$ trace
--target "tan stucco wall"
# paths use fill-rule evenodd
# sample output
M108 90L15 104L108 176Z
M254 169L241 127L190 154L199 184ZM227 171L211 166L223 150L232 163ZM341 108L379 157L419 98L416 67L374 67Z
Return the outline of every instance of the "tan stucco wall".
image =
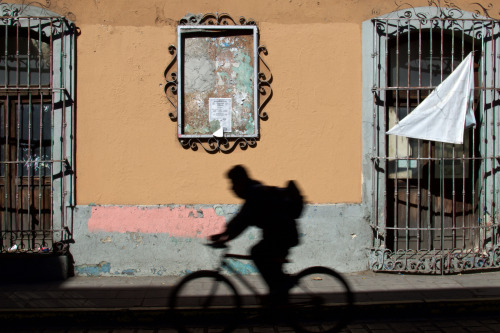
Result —
M259 22L261 41L270 50L266 60L273 74L273 97L266 108L270 119L261 123L262 137L257 147L242 151L238 148L231 154L207 154L201 149L196 152L182 148L176 138L176 124L168 118L168 112L172 110L163 94L163 72L171 57L167 51L168 45L176 42L175 25L150 24L139 14L140 23L128 22L117 16L104 13L99 23L93 19L78 25L81 31L78 41L77 199L79 204L108 204L229 203L238 202L228 190L228 184L224 177L225 171L235 164L245 164L254 176L270 184L282 185L289 179L298 179L309 201L322 203L335 202L359 202L361 197L361 56L360 25L351 23L293 23L288 18L283 22ZM200 6L193 8L180 4L175 11L169 11L169 19L178 19L188 12L205 12L210 9ZM245 8L238 7L233 10L248 17ZM127 7L145 10L133 2ZM179 10L184 14L170 15Z
M297 179L310 203L360 202L362 195L362 123L362 65L361 24L364 20L398 9L394 1L303 1L295 0L221 1L186 0L178 1L100 0L64 1L51 1L49 9L67 16L75 22L81 33L77 40L77 77L76 196L78 204L121 204L125 205L219 203L237 203L223 174L234 164L245 164L256 178L268 184L282 185L289 179ZM165 67L171 59L167 46L176 43L176 21L188 13L227 12L235 18L242 16L255 19L260 30L260 43L266 45L269 54L265 59L273 74L273 97L265 109L269 116L269 121L261 121L261 139L256 147L243 151L238 148L230 154L208 154L201 149L195 151L183 149L176 138L176 125L167 115L172 110L163 93ZM428 1L414 1L413 6L426 6Z
M352 24L279 24L261 23L260 27L261 39L269 49L268 63L273 73L273 97L268 105L269 120L261 123L262 137L256 148L241 151L238 147L232 154L208 154L203 151L183 150L176 138L176 124L167 117L171 108L163 94L163 71L170 58L167 50L168 44L175 41L175 31L166 27L147 27L80 25L82 33L78 40L78 59L77 194L79 203L116 204L217 203L232 201L223 173L232 165L240 163L248 166L252 174L266 182L281 185L288 179L298 179L309 199L315 202L360 201L361 149L361 88L359 26Z

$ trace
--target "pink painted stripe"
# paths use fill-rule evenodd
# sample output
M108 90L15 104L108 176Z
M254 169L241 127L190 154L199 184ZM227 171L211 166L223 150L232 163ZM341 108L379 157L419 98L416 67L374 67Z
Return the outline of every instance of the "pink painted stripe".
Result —
M225 218L216 214L215 209L201 209L202 213L200 215L196 209L184 207L165 207L145 208L133 206L98 206L92 208L91 216L88 222L88 228L90 232L117 232L122 233L129 232L152 233L167 233L171 236L176 237L204 238L212 234L220 232L225 228Z

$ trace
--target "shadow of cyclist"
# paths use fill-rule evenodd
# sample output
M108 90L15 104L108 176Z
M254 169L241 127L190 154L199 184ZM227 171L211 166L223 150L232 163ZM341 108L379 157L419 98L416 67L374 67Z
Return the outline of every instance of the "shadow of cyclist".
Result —
M249 226L255 226L262 229L262 240L251 249L251 257L269 288L269 306L276 306L287 304L288 291L292 287L292 283L283 271L283 266L291 248L299 244L296 219L300 216L304 205L303 198L294 181L290 181L285 188L264 185L250 177L244 167L240 165L236 165L228 171L227 176L232 182L232 189L234 193L245 201L240 211L227 225L226 230L221 233L210 236L210 240L216 245L221 245L237 237Z

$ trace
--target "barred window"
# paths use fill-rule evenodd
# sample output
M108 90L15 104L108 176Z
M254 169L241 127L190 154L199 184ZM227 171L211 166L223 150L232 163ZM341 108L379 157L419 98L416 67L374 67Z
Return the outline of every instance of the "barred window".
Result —
M0 46L0 53L2 56L0 60L0 85L21 87L26 86L47 86L50 84L51 48L51 39L43 33L41 27L28 28L22 27L18 24L13 26L9 25L0 26L0 35L4 41ZM28 22L27 25L33 25L37 21L31 20L35 22Z
M490 257L500 245L498 222L498 160L498 116L498 78L495 72L500 27L498 21L454 9L438 7L437 16L434 8L417 8L393 13L371 20L371 71L373 102L371 106L371 140L372 216L374 232L374 241L370 265L375 270L417 271L436 273L455 272L467 269L494 268L499 264ZM465 130L463 144L453 144L388 135L387 131L415 109L461 62L470 52L474 53L475 85L473 108L478 125Z
M53 243L69 237L68 229L73 203L73 130L74 92L73 73L75 27L63 17L35 7L1 4L2 15L0 21L0 123L0 251L5 252L36 252L46 248L53 249Z

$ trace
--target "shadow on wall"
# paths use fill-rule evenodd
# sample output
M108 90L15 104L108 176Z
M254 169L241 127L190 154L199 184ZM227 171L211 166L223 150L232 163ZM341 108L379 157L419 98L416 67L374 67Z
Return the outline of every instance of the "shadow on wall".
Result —
M71 254L68 250L66 253L6 253L0 254L0 264L1 270L0 277L0 281L23 282L51 281L64 280L71 276L74 276L74 262Z

